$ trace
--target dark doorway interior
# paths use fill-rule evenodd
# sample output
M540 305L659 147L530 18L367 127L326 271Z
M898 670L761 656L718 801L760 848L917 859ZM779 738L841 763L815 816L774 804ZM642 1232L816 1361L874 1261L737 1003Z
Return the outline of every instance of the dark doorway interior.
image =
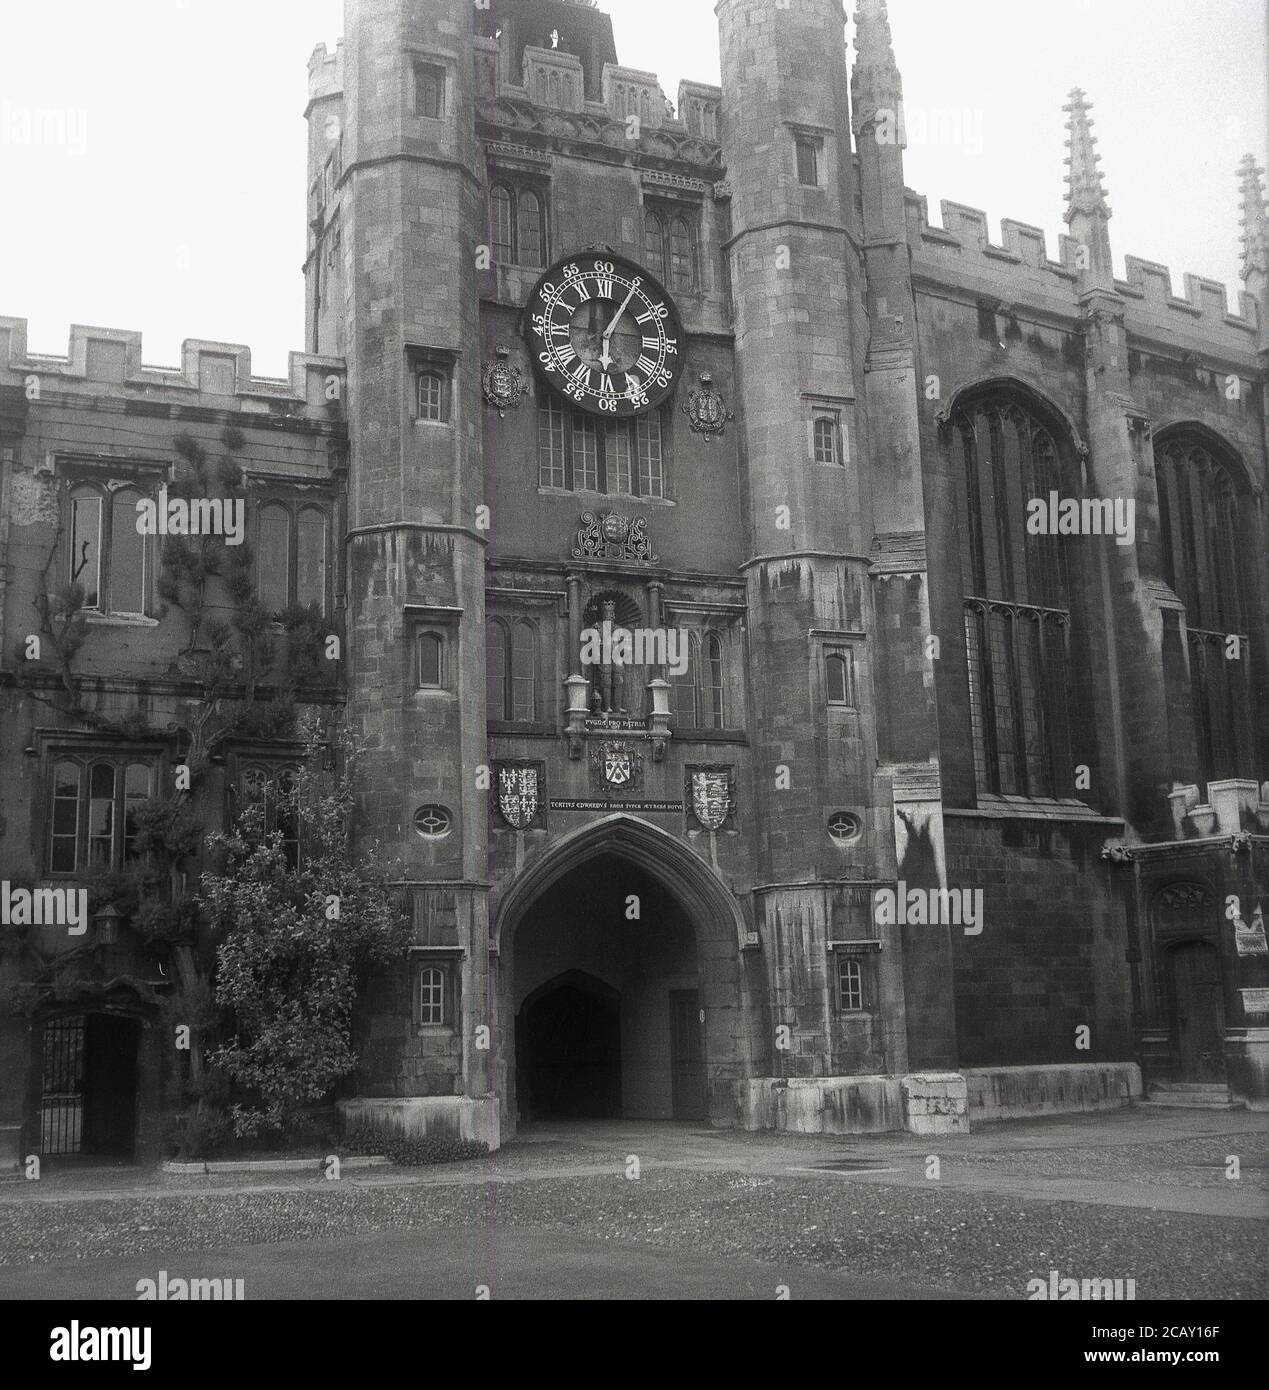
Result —
M1174 1035L1177 1051L1177 1081L1216 1082L1224 1079L1224 1032L1219 958L1215 946L1208 942L1190 941L1174 947L1169 952L1174 1014Z
M600 980L581 971L570 971L548 982L527 998L517 1019L517 1087L522 1115L527 1119L570 1118L615 1118L621 1115L621 1042L619 993Z
M137 1020L96 1014L87 1018L85 1097L85 1151L95 1154L125 1157L132 1156L135 1140L138 1046L140 1030Z
M78 1014L47 1020L43 1032L42 1085L40 1120L40 1153L47 1155L94 1155L129 1158L134 1153L137 1112L138 1053L140 1026L137 1020L105 1014Z

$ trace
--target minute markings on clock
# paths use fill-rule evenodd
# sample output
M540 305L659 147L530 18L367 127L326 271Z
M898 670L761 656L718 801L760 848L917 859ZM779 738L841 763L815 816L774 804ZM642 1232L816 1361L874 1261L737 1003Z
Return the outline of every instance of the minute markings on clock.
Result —
M549 381L584 410L601 415L634 415L658 405L672 390L678 376L680 331L673 303L659 284L630 263L587 259L560 262L543 276L530 301L530 336L537 364Z

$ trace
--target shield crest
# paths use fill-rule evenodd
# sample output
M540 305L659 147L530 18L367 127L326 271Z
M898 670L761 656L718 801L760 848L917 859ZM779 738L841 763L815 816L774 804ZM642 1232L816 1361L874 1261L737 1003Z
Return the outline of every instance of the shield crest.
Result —
M637 749L622 741L605 741L591 747L590 758L592 784L596 791L606 797L614 792L625 795L637 790L642 784L642 766L641 755Z
M691 798L693 814L701 826L712 831L720 829L726 821L732 809L731 782L730 772L723 770L693 771L691 779Z
M605 782L614 787L624 786L630 781L632 774L632 763L630 751L618 745L607 745L604 750L603 770Z
M537 814L539 802L538 785L538 768L530 766L505 766L499 769L499 811L508 824L517 829L522 829L531 824Z

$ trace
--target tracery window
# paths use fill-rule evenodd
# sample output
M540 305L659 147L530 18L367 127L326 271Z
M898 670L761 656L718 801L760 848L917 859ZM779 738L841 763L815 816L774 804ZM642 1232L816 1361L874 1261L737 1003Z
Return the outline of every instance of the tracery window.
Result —
M490 191L490 231L494 262L501 265L520 265L532 268L544 268L547 262L547 246L544 196L535 189L503 181L495 184Z
M1240 489L1229 466L1193 435L1170 434L1156 444L1155 461L1164 578L1184 605L1189 645L1190 677L1199 777L1203 781L1236 776L1250 763L1250 749L1239 748L1251 726L1247 611L1239 552Z
M95 867L116 869L140 856L137 810L152 795L153 764L136 756L107 756L94 754L82 757L60 756L52 764L49 788L49 872L54 875L81 873Z
M1053 432L1038 416L1008 395L994 392L956 409L951 420L958 514L970 709L976 782L979 792L1059 798L1071 794L1067 661L1070 618L1066 553L1060 536L1028 534L1026 502L1062 490L1059 446Z
M255 760L240 765L238 790L241 807L260 806L262 811L262 829L265 834L279 833L288 867L293 871L298 868L300 853L300 835L299 820L293 798L297 767L293 761Z
M697 218L689 212L665 207L645 210L644 227L644 263L668 289L681 292L694 292L697 288Z

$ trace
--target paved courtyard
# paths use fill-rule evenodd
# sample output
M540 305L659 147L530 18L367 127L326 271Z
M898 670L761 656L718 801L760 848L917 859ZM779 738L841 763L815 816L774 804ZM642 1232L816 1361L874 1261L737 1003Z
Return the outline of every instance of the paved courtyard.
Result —
M423 1169L380 1168L346 1173L337 1183L309 1174L165 1176L133 1168L49 1172L38 1182L0 1182L0 1297L135 1297L137 1279L158 1277L243 1278L247 1298L490 1297L1023 1298L1033 1277L1133 1278L1138 1299L1264 1298L1269 1291L1269 1117L1262 1114L1141 1109L985 1126L969 1137L932 1143L907 1136L839 1137L732 1133L690 1125L618 1122L532 1127L500 1152L474 1163Z

